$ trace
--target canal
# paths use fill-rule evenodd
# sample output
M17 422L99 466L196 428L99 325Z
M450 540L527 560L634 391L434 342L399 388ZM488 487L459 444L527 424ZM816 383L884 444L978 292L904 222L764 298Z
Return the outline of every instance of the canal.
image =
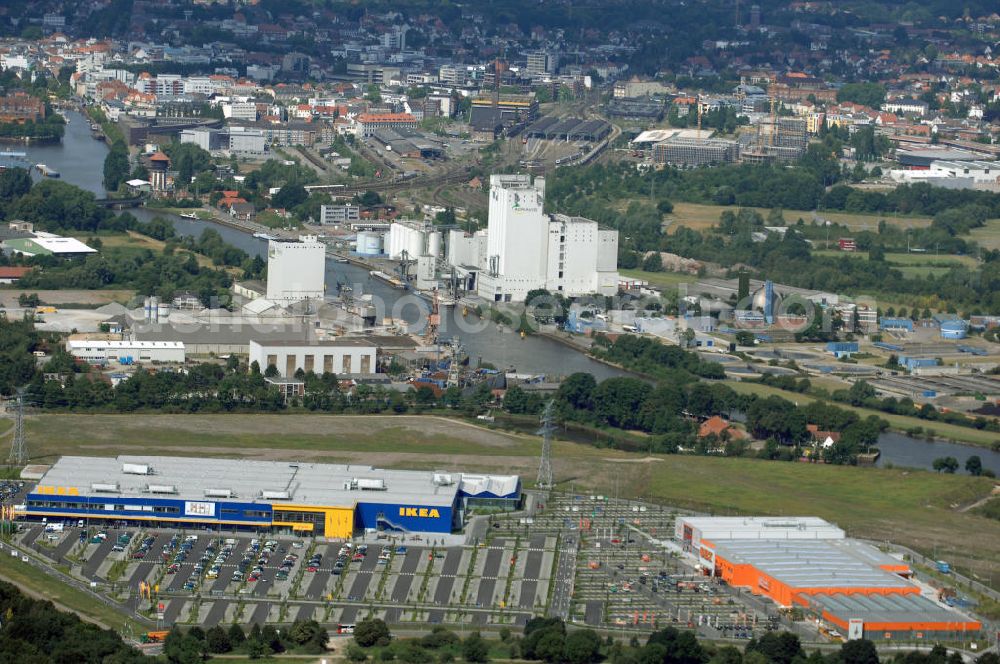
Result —
M472 362L488 362L500 368L513 367L520 372L562 376L577 372L590 372L599 380L626 374L614 368L595 361L583 354L544 337L530 336L525 338L474 317L463 317L460 306L443 311L440 335L445 338L457 336ZM29 147L25 150L30 164L43 163L60 171L63 179L103 197L105 193L102 184L103 160L108 151L106 144L91 138L88 119L78 113L69 112L65 136L61 144ZM979 455L985 467L1000 473L1000 453L987 449L946 442L930 442L891 432L880 435L878 444L882 454L877 464L931 469L934 459L946 456L956 457L963 469L966 459L972 455ZM332 291L338 283L351 285L355 294L370 293L385 306L385 313L412 322L426 315L427 302L370 278L366 270L357 266L329 261L327 267L326 284ZM216 230L225 241L253 255L265 256L267 242L224 225L187 219L146 209L136 209L131 212L144 221L159 215L169 219L179 234L198 237L207 227Z

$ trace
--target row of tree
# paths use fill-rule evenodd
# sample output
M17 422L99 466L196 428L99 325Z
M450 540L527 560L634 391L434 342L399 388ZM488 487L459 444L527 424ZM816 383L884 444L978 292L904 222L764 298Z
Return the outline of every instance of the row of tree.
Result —
M860 418L855 412L817 400L801 406L778 396L763 397L736 392L726 384L685 379L680 374L654 385L642 379L627 377L610 378L598 383L590 373L576 373L568 377L556 392L556 411L560 420L595 427L604 427L648 433L642 440L642 451L674 453L682 448L704 453L715 453L721 447L726 455L739 456L751 453L745 442L725 434L722 441L715 436L698 437L698 422L715 415L727 418L739 416L745 419L747 430L756 438L771 442L760 454L762 458L792 460L800 457L802 448L810 445L812 436L807 425L814 424L819 430L840 432L840 441L823 451L824 459L831 463L844 464L855 463L859 454L869 452L888 423L874 417ZM546 399L514 385L504 395L504 408L512 414L539 414ZM619 441L616 446L639 450L638 443Z
M546 662L550 664L592 664L603 661L613 664L879 664L883 661L895 664L963 664L962 655L937 644L927 652L898 652L885 659L881 658L873 642L863 639L845 641L838 650L824 653L818 650L808 654L797 635L791 632L771 631L750 640L743 649L699 640L694 632L669 626L653 632L644 641L633 635L627 643L609 635L603 639L590 628L568 628L562 619L535 617L527 621L521 636L513 635L508 627L501 628L498 642L492 642L504 658ZM394 639L387 625L381 619L369 618L356 624L353 644L346 649L347 660L364 663L373 654L376 661L398 660L410 664L454 661L457 657L474 664L490 661L491 644L475 632L463 639L447 628L438 626L425 636L413 639ZM975 664L1000 664L1000 658L994 652L979 656Z
M164 639L163 654L169 664L199 664L214 655L227 655L231 653L241 653L254 660L286 652L308 655L317 655L326 652L329 634L316 620L297 620L287 628L279 629L272 625L261 626L255 622L247 632L239 625L234 623L227 628L220 625L205 630L198 626L185 629L174 626Z

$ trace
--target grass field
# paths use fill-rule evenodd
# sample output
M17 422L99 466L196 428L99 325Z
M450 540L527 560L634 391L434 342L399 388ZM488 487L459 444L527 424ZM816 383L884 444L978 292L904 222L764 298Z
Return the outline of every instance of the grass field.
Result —
M739 210L737 206L718 206L690 203L676 202L672 214L666 218L671 222L668 230L682 226L702 231L717 224L723 211L728 210ZM890 224L917 228L929 225L932 220L928 217L899 217L833 212L815 212L816 217L847 226L852 230L857 231L868 229L872 230L876 229L879 221L883 219ZM783 216L787 224L793 224L801 217L807 224L813 220L814 211L783 210ZM756 210L766 217L770 210L763 208L748 208Z
M138 251L147 249L160 254L167 243L132 231L121 234L103 235L99 237L104 248L117 248L129 251ZM194 253L199 267L214 267L213 262L207 257L201 254ZM85 243L88 236L80 235L76 237Z
M989 494L993 481L964 475L941 475L920 471L862 468L686 456L646 456L557 440L553 446L554 469L561 489L611 491L616 483L630 496L720 513L817 514L842 524L854 535L879 539L893 539L984 573L1000 564L1000 522L971 512L961 513L956 510ZM272 459L360 462L391 467L518 473L529 483L537 471L538 437L496 431L445 418L412 416L158 415L150 416L48 415L29 419L27 431L33 457L61 454L106 455L123 453L244 457Z
M121 631L129 622L125 615L96 600L91 596L58 580L11 556L4 550L0 556L0 578L21 587L25 593L37 598L52 601L59 609L76 613L85 620L96 623L104 627ZM137 627L136 634L140 631Z
M683 273L669 272L649 272L639 269L620 269L618 274L627 278L647 281L651 285L663 289L675 288L681 284L691 284L698 280L697 276Z
M970 237L985 249L1000 249L1000 218L987 221L985 227L974 229L970 232Z

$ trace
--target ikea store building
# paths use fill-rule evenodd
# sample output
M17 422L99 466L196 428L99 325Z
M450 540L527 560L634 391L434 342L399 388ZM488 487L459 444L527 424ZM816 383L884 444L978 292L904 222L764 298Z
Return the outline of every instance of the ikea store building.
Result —
M85 519L153 523L176 527L269 528L332 538L350 538L356 531L377 530L419 533L449 533L462 527L464 512L475 507L510 511L518 506L521 494L520 477L422 471L376 469L370 466L203 458L121 456L112 458L66 456L53 465L28 495L20 515L31 520Z

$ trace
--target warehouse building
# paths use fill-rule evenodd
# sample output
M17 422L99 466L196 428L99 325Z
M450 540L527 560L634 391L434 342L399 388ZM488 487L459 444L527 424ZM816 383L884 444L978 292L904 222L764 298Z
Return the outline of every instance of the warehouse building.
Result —
M249 347L249 360L252 365L256 361L262 373L270 366L274 366L281 377L290 378L300 369L305 372L344 374L375 374L377 367L376 361L377 347L365 337L342 337L336 339L306 343L291 341L261 341L251 340Z
M28 496L20 516L30 519L109 520L188 527L215 527L231 529L272 529L340 539L350 538L356 532L376 530L419 533L449 533L462 527L464 511L481 503L496 509L498 499L510 507L519 504L521 487L518 476L487 476L440 472L378 469L370 466L246 460L169 457L123 457L62 457L44 475Z
M67 351L73 356L89 363L100 364L114 361L124 365L149 362L154 363L185 363L185 344L178 341L141 341L119 340L68 340Z
M946 639L980 630L980 623L923 595L921 587L910 581L913 572L907 563L864 543L846 538L843 530L817 517L749 518L739 517L681 517L675 523L675 536L683 548L693 556L704 570L729 584L769 598L783 607L797 606L847 632L848 637L881 640L926 638Z

